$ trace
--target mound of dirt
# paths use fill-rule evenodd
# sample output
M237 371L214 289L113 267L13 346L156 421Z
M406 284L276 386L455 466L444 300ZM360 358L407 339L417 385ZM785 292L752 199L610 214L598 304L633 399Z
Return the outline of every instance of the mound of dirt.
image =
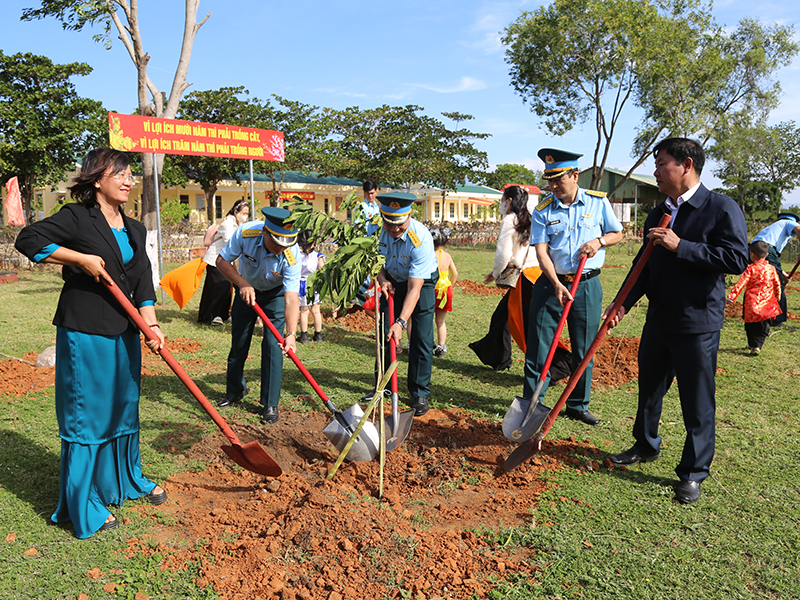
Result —
M38 356L36 352L32 351L19 358L27 362L23 362L19 360L11 359L0 361L0 396L5 395L17 398L46 389L54 384L55 378L55 367L38 367L34 366Z
M129 553L162 552L167 568L180 569L188 561L201 560L198 586L211 586L224 600L246 598L323 600L353 598L487 598L494 577L505 578L512 574L532 577L527 551L508 551L502 541L482 537L475 532L499 526L534 525L528 509L537 504L539 495L553 485L541 477L547 471L577 464L586 475L602 467L595 459L601 452L587 443L570 440L545 441L543 451L512 473L503 474L502 463L516 445L503 438L498 424L474 420L456 408L416 417L407 442L386 456L382 498L378 463L345 463L331 481L326 477L338 454L320 431L330 420L329 414L281 412L280 423L263 429L234 425L243 443L255 438L285 470L279 478L271 479L237 469L220 450L221 436L209 436L191 445L186 458L212 462L204 473L182 472L165 483L170 501L158 508L140 505L134 509L147 514L159 513L161 524L149 540L130 539ZM193 545L197 539L207 540L200 557Z
M468 280L457 280L455 286L456 287L469 294L481 296L501 296L508 291L493 285L489 286L476 282Z

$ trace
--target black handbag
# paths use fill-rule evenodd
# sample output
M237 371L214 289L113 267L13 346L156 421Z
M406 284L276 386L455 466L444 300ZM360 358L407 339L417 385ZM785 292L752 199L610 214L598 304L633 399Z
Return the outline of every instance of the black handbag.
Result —
M495 281L496 286L505 289L512 289L516 287L522 270L521 268L511 263L509 263L503 270ZM530 246L528 246L523 264L526 262Z

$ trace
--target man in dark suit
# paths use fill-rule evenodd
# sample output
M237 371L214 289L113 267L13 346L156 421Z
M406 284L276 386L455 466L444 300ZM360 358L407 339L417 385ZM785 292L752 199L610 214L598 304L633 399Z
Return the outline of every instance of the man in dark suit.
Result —
M656 244L652 255L610 326L616 326L628 310L644 295L648 296L649 306L639 348L639 391L637 415L633 430L635 444L630 449L611 457L613 464L625 465L654 461L659 457L661 440L658 431L663 399L675 377L678 382L684 423L687 434L680 462L675 470L680 480L675 489L677 501L686 504L694 502L701 496L700 484L708 476L715 449L715 382L716 364L725 305L725 274L742 274L748 263L746 224L741 210L731 198L708 190L699 181L705 158L700 143L684 138L668 138L658 143L654 150L656 165L655 175L660 191L668 195L668 199L650 212L645 223L645 242L633 264L637 263L646 244ZM664 214L672 214L669 228L656 227Z

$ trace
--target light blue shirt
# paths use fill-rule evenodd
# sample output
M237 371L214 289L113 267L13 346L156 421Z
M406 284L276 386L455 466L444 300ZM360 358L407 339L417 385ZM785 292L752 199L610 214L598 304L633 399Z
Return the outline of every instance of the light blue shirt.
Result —
M363 200L360 206L363 212L363 217L357 210L354 216L353 223L355 225L365 221L365 230L367 235L370 236L374 234L381 226L370 221L381 212L378 204L373 204L371 201Z
M794 234L794 229L800 225L796 222L790 219L782 219L762 229L755 237L752 241L763 241L775 247L779 255Z
M251 221L239 227L220 252L220 256L229 263L238 259L238 270L241 276L258 291L270 290L282 285L285 292L299 292L302 261L301 253L297 243L275 256L267 250L263 242L262 232L264 221Z
M410 225L400 238L394 239L383 229L379 241L379 252L386 257L385 270L395 281L406 281L411 278L430 279L433 273L438 270L438 266L434 250L432 236L426 226L410 217Z
M584 243L600 237L606 233L622 231L622 225L614 213L611 204L604 195L578 188L576 199L570 206L566 206L554 196L549 196L537 205L532 215L530 244L548 243L550 257L558 274L575 274L579 262L578 251ZM599 251L585 263L584 272L602 268L605 257L605 248L601 247Z

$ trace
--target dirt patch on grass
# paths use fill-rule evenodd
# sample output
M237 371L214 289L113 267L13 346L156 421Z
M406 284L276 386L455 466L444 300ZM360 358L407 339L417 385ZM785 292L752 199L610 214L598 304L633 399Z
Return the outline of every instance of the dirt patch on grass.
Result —
M129 552L151 552L155 550L164 554L166 567L180 569L188 561L201 561L198 586L212 586L222 599L264 598L314 600L380 598L486 598L496 582L515 574L532 579L536 568L529 559L531 551L517 549L487 531L500 526L548 526L534 521L529 509L538 504L540 495L554 485L545 474L569 465L588 475L602 468L596 457L601 453L587 441L545 439L543 451L514 472L505 475L501 464L516 445L503 438L498 424L475 420L459 409L433 410L416 419L405 444L387 454L382 498L378 462L345 464L330 482L326 477L338 453L320 432L330 420L329 414L282 411L279 423L261 428L233 425L243 443L255 439L285 470L279 478L271 479L237 469L218 448L224 440L220 435L208 436L192 446L186 458L212 462L206 471L181 473L164 483L171 499L159 508L141 505L135 509L160 516L151 540L130 540ZM193 542L203 539L206 545L198 549Z

